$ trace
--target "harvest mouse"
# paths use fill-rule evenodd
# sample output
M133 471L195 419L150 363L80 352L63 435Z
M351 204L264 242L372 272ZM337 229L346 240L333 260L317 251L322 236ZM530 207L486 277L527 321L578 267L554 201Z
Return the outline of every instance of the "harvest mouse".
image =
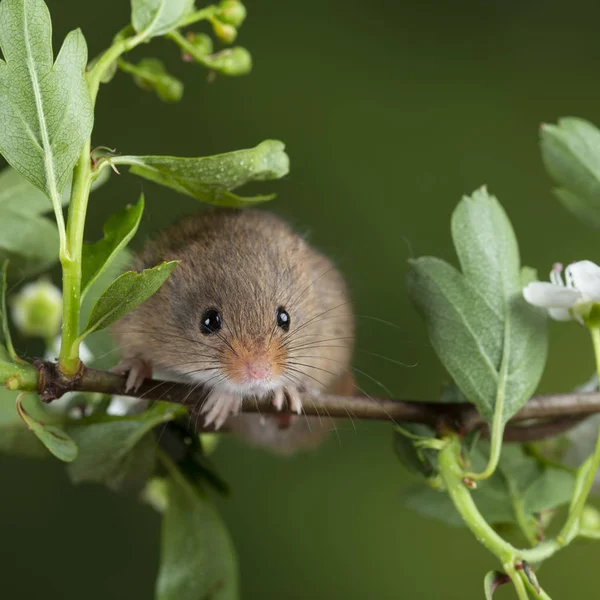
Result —
M353 387L350 365L354 335L353 317L344 279L330 261L314 249L282 220L271 213L255 210L211 209L186 218L165 230L147 244L132 266L138 271L164 261L176 259L181 262L157 293L114 325L113 333L122 350L123 359L118 368L123 372L129 371L128 386L134 389L154 371L166 379L207 386L210 392L200 409L206 424L220 428L229 417L238 414L244 399L270 396L275 406L281 410L286 399L292 411L302 413L302 394L311 395L328 391L351 394ZM251 430L257 426L259 415L243 415L230 421L238 432L247 432L250 439L257 439ZM275 446L278 442L277 423L272 419L268 422Z

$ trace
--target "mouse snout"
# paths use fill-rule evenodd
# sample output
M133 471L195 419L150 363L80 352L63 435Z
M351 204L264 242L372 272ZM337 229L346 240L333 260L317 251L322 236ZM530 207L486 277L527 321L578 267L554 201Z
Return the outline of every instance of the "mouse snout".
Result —
M273 373L272 364L265 360L248 361L245 366L245 370L246 378L250 381L262 381L270 379Z

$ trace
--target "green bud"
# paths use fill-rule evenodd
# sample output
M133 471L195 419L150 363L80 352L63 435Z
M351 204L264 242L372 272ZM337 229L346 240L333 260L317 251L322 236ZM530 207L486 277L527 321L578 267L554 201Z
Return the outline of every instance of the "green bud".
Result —
M160 99L166 102L176 102L180 100L183 94L183 83L166 72L162 61L154 58L147 58L142 60L136 65L132 65L128 66L128 70L134 77L134 82L142 89L156 92Z
M250 54L244 47L234 47L206 57L205 62L207 66L225 75L234 76L243 75L249 73L252 67L252 59Z
M187 32L186 37L187 41L193 46L194 50L194 55L202 57L212 53L213 51L213 43L211 37L203 33Z
M229 24L237 28L241 26L246 17L247 13L245 6L238 0L223 0L219 5L219 19L225 23Z
M24 286L13 300L12 305L12 318L18 330L25 336L40 337L47 339L54 337L60 330L62 318L62 298L61 291L51 283L43 278L35 282Z
M237 36L237 29L233 26L229 24L223 22L217 19L212 19L212 24L215 35L223 42L229 44L235 40Z
M177 102L181 100L183 93L184 87L182 82L170 76L165 76L156 82L155 90L160 99L166 102Z
M600 512L592 506L586 505L582 511L579 523L580 530L578 534L585 538L600 539Z
M142 493L142 499L153 507L156 511L161 513L165 512L168 507L168 500L166 479L159 477L152 477L147 483L145 488Z

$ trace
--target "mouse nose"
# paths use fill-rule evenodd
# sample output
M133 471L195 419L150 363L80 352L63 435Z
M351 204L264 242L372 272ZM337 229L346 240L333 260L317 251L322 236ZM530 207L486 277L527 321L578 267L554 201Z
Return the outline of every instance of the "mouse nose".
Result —
M272 374L272 368L270 364L266 362L251 362L246 364L246 373L249 380L262 380L269 379Z

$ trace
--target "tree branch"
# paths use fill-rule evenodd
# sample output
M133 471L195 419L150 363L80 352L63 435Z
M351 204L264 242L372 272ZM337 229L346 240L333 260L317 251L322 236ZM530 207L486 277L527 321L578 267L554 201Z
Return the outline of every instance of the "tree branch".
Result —
M436 430L450 428L462 434L488 427L472 403L460 403L424 402L413 400L395 400L377 397L345 396L322 394L311 398L302 406L306 416L319 416L391 421L396 423L409 422L425 424ZM178 403L188 406L192 412L197 410L208 393L202 386L192 387L187 384L149 379L134 393L125 391L125 376L83 367L74 378L65 377L53 362L37 361L33 364L40 374L38 391L43 401L50 402L68 392L93 392ZM505 433L505 441L534 441L559 434L574 426L591 414L600 413L600 392L575 392L571 393L533 396L523 408L511 418ZM254 402L245 402L242 408L243 412L264 414L277 413L269 399L261 399Z

